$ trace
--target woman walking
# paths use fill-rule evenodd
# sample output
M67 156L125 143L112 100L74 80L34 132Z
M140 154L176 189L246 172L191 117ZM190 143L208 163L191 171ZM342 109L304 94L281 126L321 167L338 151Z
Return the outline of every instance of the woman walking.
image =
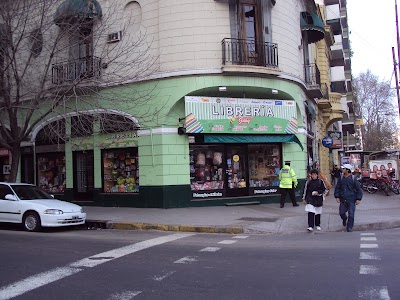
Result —
M304 190L303 198L303 202L306 206L304 211L308 212L308 226L307 230L311 233L314 229L314 225L316 228L316 230L320 231L321 217L323 201L325 196L326 188L325 182L318 177L318 170L314 169L310 171L311 179L307 181Z

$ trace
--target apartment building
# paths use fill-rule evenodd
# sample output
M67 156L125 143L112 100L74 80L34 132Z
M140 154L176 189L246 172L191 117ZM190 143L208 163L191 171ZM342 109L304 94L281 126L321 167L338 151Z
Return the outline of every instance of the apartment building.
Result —
M48 90L60 89L79 79L82 94L87 89L94 92L68 98L67 104L37 124L23 148L20 175L21 180L34 182L47 191L69 200L108 206L163 207L208 206L244 202L278 202L280 197L278 174L285 161L289 160L299 179L297 197L302 192L308 168L318 160L326 170L330 152L320 144L327 131L339 131L345 128L348 137L351 127L341 121L344 112L351 113L350 85L345 64L346 50L337 51L338 36L344 36L342 27L337 29L331 14L334 3L316 3L312 0L154 0L140 1L62 0L53 11L51 28L47 37L62 32L59 49L52 62ZM54 142L48 127L65 131L66 140ZM68 28L80 22L79 31L68 32ZM38 61L46 55L45 51L37 54ZM105 115L115 116L103 121ZM121 121L125 126L115 125ZM93 107L96 102L102 107Z

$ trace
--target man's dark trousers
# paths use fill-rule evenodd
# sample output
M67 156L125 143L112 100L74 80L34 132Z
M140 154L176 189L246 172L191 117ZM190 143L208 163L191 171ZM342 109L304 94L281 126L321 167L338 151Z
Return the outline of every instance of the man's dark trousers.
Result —
M293 188L289 189L284 188L280 188L281 195L280 202L281 206L283 206L285 202L286 196L288 193L290 197L291 202L295 207L297 203L296 202L294 189Z

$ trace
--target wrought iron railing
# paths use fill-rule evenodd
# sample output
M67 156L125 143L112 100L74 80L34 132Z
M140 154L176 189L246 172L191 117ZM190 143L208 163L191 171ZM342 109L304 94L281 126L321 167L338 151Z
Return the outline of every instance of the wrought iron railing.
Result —
M234 65L250 65L270 67L278 67L278 45L274 43L262 43L251 40L226 38L222 40L222 64L225 65L229 64Z
M310 86L320 86L321 83L320 72L317 65L315 64L307 64L309 65L304 65L305 83Z
M87 57L81 58L73 60L66 62L54 64L52 66L52 84L59 84L72 81L93 78L100 77L101 73L101 59L92 55Z

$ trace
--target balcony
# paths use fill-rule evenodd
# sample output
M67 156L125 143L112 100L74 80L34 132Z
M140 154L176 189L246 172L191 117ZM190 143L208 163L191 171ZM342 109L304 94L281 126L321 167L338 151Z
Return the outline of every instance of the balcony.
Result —
M222 65L234 65L257 66L263 67L278 68L278 48L277 44L271 43L262 43L252 40L234 39L230 38L226 38L222 40Z
M97 57L87 56L89 57L80 58L75 60L62 63L52 64L52 84L60 84L74 81L100 77L101 73L101 59Z
M321 84L320 72L317 65L315 64L307 64L309 65L304 65L304 69L305 81L307 89L307 96L311 98L321 98L324 96L324 92L325 92L322 87Z

